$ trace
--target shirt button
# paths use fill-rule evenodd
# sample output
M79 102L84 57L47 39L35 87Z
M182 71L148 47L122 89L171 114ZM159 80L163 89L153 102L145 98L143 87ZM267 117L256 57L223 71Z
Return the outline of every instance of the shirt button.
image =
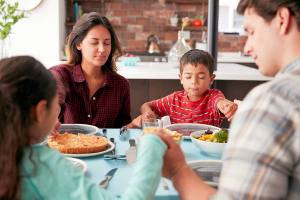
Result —
M96 100L96 97L92 97L92 100Z
M87 117L90 118L91 116L89 113Z

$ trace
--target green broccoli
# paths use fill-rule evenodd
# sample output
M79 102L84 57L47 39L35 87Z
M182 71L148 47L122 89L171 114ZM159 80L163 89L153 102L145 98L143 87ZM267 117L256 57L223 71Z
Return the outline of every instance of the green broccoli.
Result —
M222 130L221 130L215 133L214 136L216 140L216 142L221 143L227 143L228 137L228 130L224 129Z

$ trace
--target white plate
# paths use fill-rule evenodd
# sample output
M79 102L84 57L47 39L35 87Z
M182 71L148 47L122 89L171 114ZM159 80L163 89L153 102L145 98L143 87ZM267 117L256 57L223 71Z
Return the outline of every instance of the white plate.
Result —
M108 141L108 142L110 146L109 148L103 151L93 153L77 154L67 154L63 153L63 155L71 157L87 157L99 155L104 154L111 151L115 148L115 146L112 142Z
M199 176L209 185L215 187L217 187L219 182L219 179L222 167L222 161L220 160L194 160L196 161L192 161L188 162L188 164L197 174Z
M78 167L84 172L86 172L87 168L87 164L83 161L79 159L68 157L65 158L70 161L71 161L71 162L74 166Z
M164 127L166 128L173 131L176 131L183 134L183 138L186 139L190 139L190 134L193 132L201 130L209 130L207 129L214 130L221 130L221 128L215 126L203 124L189 123L179 123L175 124L172 124L168 126Z
M99 132L99 128L95 126L87 124L61 124L60 129L59 127L59 132L62 133L67 132L76 134L80 133L85 134L97 134Z

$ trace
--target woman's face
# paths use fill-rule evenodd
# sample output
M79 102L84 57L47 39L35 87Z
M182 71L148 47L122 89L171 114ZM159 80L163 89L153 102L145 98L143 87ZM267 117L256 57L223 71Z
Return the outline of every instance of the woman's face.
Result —
M82 42L77 45L77 49L82 52L82 64L84 64L90 66L97 66L95 67L103 66L106 62L111 52L112 47L111 42L112 44L110 32L103 26L101 25L97 25L90 29L86 36L82 41Z

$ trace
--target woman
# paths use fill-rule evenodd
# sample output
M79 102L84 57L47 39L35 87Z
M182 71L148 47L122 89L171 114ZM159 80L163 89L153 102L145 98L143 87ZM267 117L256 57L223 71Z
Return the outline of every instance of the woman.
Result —
M0 199L93 199L104 200L115 198L99 187L99 185L90 181L79 168L71 163L63 156L55 150L40 144L54 127L57 121L59 106L55 80L47 69L39 62L32 57L24 56L20 56L0 60L0 178ZM163 159L163 155L167 147L156 135L147 135L142 138L133 175L126 191L122 196L122 199L152 199L159 183Z
M61 112L59 116L60 122L65 123L76 123L89 124L104 128L119 128L131 122L130 109L130 92L128 80L116 73L116 59L121 53L120 45L117 37L110 23L107 18L99 15L98 13L93 12L84 15L77 21L68 37L67 46L68 62L64 64L53 67L50 70L57 79L58 85L59 100L61 107ZM128 124L129 128L134 124Z

